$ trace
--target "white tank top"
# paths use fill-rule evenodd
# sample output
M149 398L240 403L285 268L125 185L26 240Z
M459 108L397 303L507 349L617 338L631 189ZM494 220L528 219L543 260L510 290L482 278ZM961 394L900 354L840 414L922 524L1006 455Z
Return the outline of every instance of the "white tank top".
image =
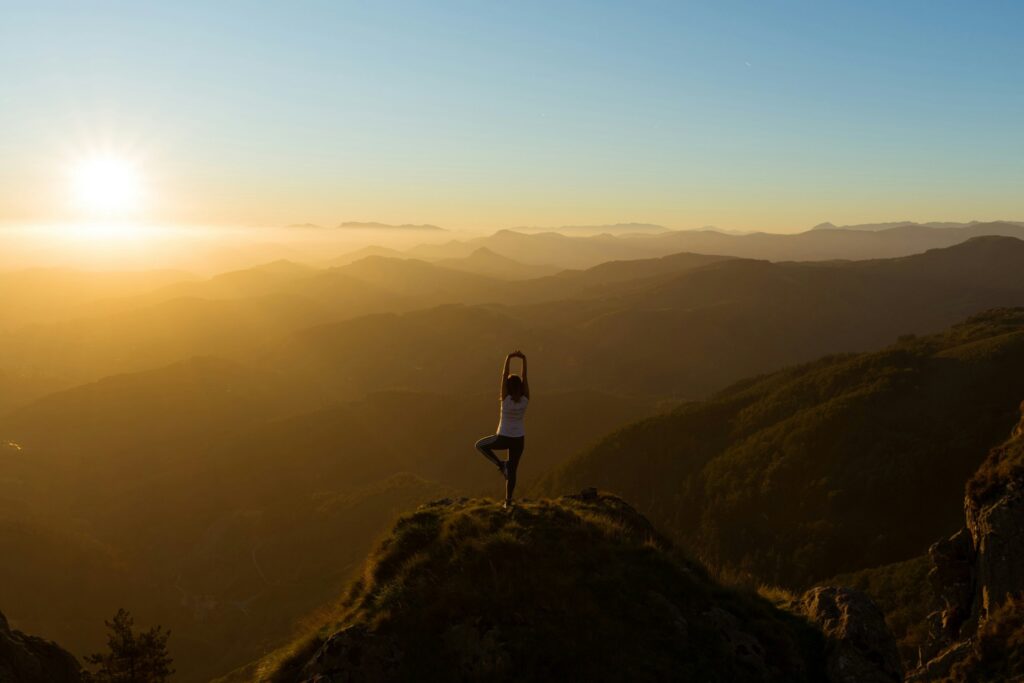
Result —
M525 436L525 430L524 419L529 399L525 396L521 396L519 402L515 402L511 396L506 396L501 403L500 419L497 430L497 434L511 437L520 437Z

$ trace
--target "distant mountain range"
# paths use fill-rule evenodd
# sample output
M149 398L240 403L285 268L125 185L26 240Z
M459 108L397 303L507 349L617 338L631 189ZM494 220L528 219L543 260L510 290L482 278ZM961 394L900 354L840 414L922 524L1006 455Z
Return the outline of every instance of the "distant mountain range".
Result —
M449 306L394 315L367 316L305 329L285 340L262 361L348 390L376 386L425 388L442 385L459 392L478 384L507 339L544 353L548 381L560 386L595 388L611 386L622 392L695 399L738 379L829 353L875 348L901 334L934 332L981 309L1007 305L1024 305L1024 241L993 236L909 257L858 262L786 263L689 255L674 269L657 260L621 266L636 268L631 279L584 285L606 267L497 287L481 280L472 292L497 305ZM413 264L421 279L429 277L430 264L395 260L376 264L398 272Z
M446 229L435 225L427 224L388 224L376 222L368 222L346 221L331 227L326 227L311 223L292 224L285 227L296 229L325 230L355 230L378 231L443 231Z
M964 228L980 224L980 221L960 222L935 222L919 223L912 221L897 221L871 224L858 224L837 226L829 222L825 222L814 226L811 230L837 230L870 231L874 232L896 228L915 227L924 227L938 229ZM1007 223L1020 226L1024 223L1007 221Z
M856 260L905 256L957 244L974 237L995 235L1024 238L1024 223L1000 222L957 224L947 223L919 224L901 221L901 223L839 227L823 224L803 233L791 234L765 233L734 234L713 229L609 233L598 234L501 230L489 236L435 243L426 243L404 250L388 250L388 255L433 260L468 258L480 247L521 264L565 268L587 268L607 261L650 258L683 252L782 261ZM361 253L381 253L380 248L374 247L338 257L335 262L344 263Z
M480 247L467 256L440 259L434 263L439 266L470 273L508 280L523 280L553 275L561 271L560 267L549 265L531 265L522 263L497 253L486 247Z
M512 228L513 231L529 233L544 232L552 232L568 234L585 234L589 235L604 234L612 234L616 235L638 233L661 233L671 231L666 227L661 225L645 223L619 223L615 224L591 225L566 225L554 227L523 226Z
M81 317L26 327L0 336L6 373L42 367L72 383L95 379L109 374L158 367L190 355L210 354L247 362L286 363L281 368L346 393L398 388L430 391L439 384L458 392L478 387L504 342L542 350L551 363L549 379L565 387L595 389L608 384L646 396L700 397L742 377L832 352L873 348L900 334L933 332L981 309L1024 304L1024 242L1010 237L986 237L904 258L847 262L783 263L692 254L606 263L596 267L523 280L504 280L416 259L369 256L339 268L313 269L279 263L158 289L144 296L83 306ZM639 365L620 362L631 355L644 359Z

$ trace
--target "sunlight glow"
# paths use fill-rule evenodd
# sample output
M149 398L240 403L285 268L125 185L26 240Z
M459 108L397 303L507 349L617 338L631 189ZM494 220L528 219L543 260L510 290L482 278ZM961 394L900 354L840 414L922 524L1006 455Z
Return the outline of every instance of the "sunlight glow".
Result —
M90 214L99 215L111 215L128 213L139 208L143 198L141 177L135 164L114 156L96 156L79 160L72 165L70 171L71 190L76 204L79 209Z

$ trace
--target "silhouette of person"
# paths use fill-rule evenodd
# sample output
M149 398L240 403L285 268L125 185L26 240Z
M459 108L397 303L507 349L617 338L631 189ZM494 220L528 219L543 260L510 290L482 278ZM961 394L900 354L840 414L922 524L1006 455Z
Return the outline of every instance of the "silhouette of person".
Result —
M530 396L527 374L527 360L525 354L518 350L506 355L501 375L500 392L500 418L496 433L476 441L475 448L497 467L506 480L505 510L513 506L512 498L516 483L517 469L524 449L525 439L524 419ZM521 375L510 374L511 359L521 358L522 366ZM500 450L508 451L508 460L501 460L493 451Z

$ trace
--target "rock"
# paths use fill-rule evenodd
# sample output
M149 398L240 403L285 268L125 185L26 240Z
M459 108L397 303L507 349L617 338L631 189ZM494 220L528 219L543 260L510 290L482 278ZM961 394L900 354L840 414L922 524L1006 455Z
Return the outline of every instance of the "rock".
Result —
M980 505L969 499L965 507L968 528L976 551L976 558L974 571L976 575L972 616L980 624L1006 601L1007 596L1024 590L1024 494L1018 482L1012 481L1007 483L1001 495L994 501Z
M0 613L0 683L78 683L83 680L79 664L74 656L53 642L37 637L27 635L19 631L11 629L5 617Z
M976 556L973 539L967 529L962 529L951 537L933 544L928 551L933 566L928 575L929 581L937 596L942 600L944 607L940 615L939 627L935 636L943 645L951 643L959 637L961 627L971 614L975 583L975 564Z
M900 683L903 679L899 654L895 638L885 622L884 615L866 594L848 588L816 587L806 592L800 599L800 608L803 614L820 628L826 637L826 663L829 683Z

